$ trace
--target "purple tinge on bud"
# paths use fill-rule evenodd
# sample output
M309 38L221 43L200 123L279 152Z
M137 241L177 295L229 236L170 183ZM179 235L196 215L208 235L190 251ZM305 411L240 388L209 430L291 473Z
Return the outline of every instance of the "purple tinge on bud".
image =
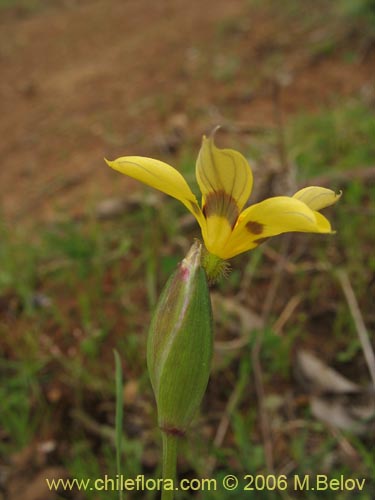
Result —
M210 297L205 273L201 266L201 244L197 241L191 248L185 258L179 265L168 281L162 293L155 310L149 332L147 350L148 368L157 404L159 426L166 431L178 434L184 432L199 407L208 383L213 348L212 317Z

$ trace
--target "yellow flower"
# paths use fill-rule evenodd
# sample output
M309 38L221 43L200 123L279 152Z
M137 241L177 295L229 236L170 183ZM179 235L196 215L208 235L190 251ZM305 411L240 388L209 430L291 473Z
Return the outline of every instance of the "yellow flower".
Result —
M204 136L196 164L196 177L202 196L201 207L183 176L173 167L161 161L145 157L133 156L121 157L113 161L106 161L109 166L120 172L138 180L171 196L182 202L198 221L207 251L214 256L226 260L256 247L270 237L287 232L332 233L331 226L328 220L317 211L337 202L341 195L329 189L314 186L301 189L291 197L287 196L272 197L244 209L252 191L253 177L248 161L237 151L229 149L220 149L215 146L212 136L208 138Z

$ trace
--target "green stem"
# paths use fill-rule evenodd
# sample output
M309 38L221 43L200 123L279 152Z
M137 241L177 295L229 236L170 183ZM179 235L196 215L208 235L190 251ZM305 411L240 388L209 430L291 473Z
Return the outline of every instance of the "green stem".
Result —
M164 432L162 432L163 442L163 480L172 480L174 484L176 476L177 450L177 446L179 437L175 435ZM174 494L174 490L164 490L163 488L161 500L173 500Z

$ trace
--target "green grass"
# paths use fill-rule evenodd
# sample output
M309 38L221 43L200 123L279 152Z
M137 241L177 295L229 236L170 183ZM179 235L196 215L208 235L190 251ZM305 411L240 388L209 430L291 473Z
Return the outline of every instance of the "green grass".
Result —
M348 23L353 24L365 39L370 40L375 38L375 4L374 0L340 0L337 5L338 11Z
M0 9L6 9L15 8L19 11L28 14L38 12L44 8L52 4L57 2L54 0L51 3L51 0L0 0Z
M288 143L290 158L297 164L299 177L304 180L312 176L331 172L335 170L345 170L374 165L375 151L375 114L370 107L354 100L341 104L337 107L319 112L315 114L302 115L293 120L288 130Z
M0 414L0 427L5 435L5 439L0 442L0 453L6 454L15 449L20 449L28 444L33 437L41 416L46 409L41 393L39 375L41 369L42 363L34 360L27 360L12 362L2 359L0 362L0 377L2 381L0 388L1 411ZM38 409L37 415L32 414Z

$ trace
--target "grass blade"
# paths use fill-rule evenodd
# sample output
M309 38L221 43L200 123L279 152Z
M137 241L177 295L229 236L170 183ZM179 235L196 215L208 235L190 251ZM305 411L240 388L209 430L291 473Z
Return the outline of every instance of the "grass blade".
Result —
M123 390L122 369L121 360L118 352L114 349L115 367L115 374L116 396L116 412L115 425L116 447L116 463L117 473L119 477L121 477L122 471L122 437L123 431L122 427L123 421ZM123 492L121 487L119 494L119 500L124 500Z

